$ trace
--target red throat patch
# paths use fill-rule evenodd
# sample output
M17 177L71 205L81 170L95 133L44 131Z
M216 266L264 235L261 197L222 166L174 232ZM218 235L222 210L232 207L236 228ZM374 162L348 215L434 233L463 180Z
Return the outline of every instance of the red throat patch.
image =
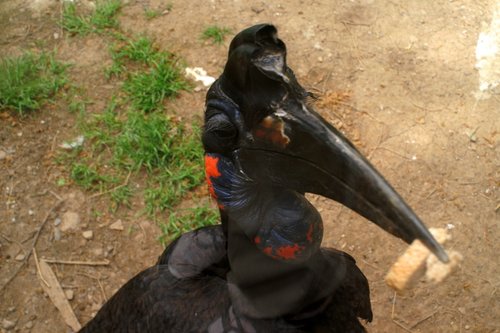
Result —
M288 260L295 259L298 252L299 252L304 248L295 243L293 246L287 245L288 246L283 246L277 249L277 256L283 259Z
M218 169L218 163L219 159L220 158L207 155L205 155L205 168L206 180L209 187L209 191L211 195L214 199L218 199L213 186L211 178L217 178L221 176L221 174L219 170Z

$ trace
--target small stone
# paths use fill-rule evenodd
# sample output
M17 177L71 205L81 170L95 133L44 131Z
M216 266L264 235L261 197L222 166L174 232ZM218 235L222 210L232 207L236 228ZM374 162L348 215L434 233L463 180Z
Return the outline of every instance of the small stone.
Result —
M60 241L61 239L61 232L60 228L56 227L54 229L54 240L56 241Z
M67 290L64 290L65 295L68 300L73 300L74 296L74 294L73 290L69 289L65 289Z
M18 254L15 258L15 260L19 261L23 261L25 258L26 257L25 254L22 253Z
M97 257L99 257L103 255L104 253L104 249L102 248L96 248L92 250L93 254Z
M465 330L469 330L470 329L470 325L465 325L464 329L465 327Z
M0 151L0 160L2 160L6 158L7 154L5 151L1 150Z
M251 9L254 13L258 14L262 12L263 10L264 12L264 8L256 7L257 6L252 6Z
M54 38L55 39L59 39L60 35L59 37L59 33L56 32L53 34Z
M3 329L7 330L11 330L12 329L16 326L16 323L17 322L6 319L3 319L2 321L2 325Z
M82 234L85 239L89 240L93 238L93 231L91 230L86 230L88 231L84 231Z
M32 329L34 325L33 321L29 320L31 321L29 321L25 324L25 328L28 329Z
M28 213L30 216L34 215L34 211L30 209L29 208Z
M77 228L79 223L80 223L80 218L78 214L74 212L70 211L68 211L63 214L62 219L61 227L61 231L65 232L69 230L73 230Z
M114 230L123 231L124 229L123 222L121 220L117 220L117 221L113 223L108 227L112 230Z
M55 219L54 222L54 226L59 226L61 224L61 220L59 217Z

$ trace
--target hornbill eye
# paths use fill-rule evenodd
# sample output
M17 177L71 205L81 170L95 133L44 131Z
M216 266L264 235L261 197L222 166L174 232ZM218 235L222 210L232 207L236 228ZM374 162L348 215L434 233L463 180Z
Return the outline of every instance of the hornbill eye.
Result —
M235 125L231 121L227 115L223 113L217 113L206 120L202 138L205 148L208 152L221 153L226 153L233 149L236 145L238 135L238 131Z

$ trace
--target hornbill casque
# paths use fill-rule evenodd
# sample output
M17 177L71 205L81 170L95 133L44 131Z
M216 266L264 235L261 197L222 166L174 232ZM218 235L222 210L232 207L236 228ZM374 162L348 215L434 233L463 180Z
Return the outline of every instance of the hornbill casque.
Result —
M372 321L368 282L353 258L344 252L320 247L323 234L323 224L320 214L305 197L304 193L315 193L334 200L350 208L390 233L409 243L418 238L442 261L448 261L447 255L413 211L388 183L343 135L314 111L307 101L309 95L300 85L286 62L286 48L273 25L261 24L242 30L231 42L226 65L222 74L209 90L206 98L205 121L202 137L205 153L206 176L209 189L220 210L221 224L185 233L169 245L154 266L141 272L123 286L102 308L81 332L316 332L366 332L360 320Z

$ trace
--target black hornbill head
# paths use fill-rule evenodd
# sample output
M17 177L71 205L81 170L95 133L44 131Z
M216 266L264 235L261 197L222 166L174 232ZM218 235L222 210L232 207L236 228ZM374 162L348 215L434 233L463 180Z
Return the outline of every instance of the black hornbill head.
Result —
M277 36L277 30L273 25L260 24L241 31L231 42L226 66L222 75L212 86L207 95L203 141L206 152L207 180L211 183L218 181L218 187L210 187L222 210L231 210L231 205L238 206L246 199L238 196L238 181L293 190L301 194L308 192L328 197L350 208L390 233L409 243L418 238L442 261L447 262L447 254L412 210L391 186L359 151L337 130L306 104L307 93L298 83L292 71L286 64L286 46ZM219 176L227 169L227 162L234 168L226 180Z

